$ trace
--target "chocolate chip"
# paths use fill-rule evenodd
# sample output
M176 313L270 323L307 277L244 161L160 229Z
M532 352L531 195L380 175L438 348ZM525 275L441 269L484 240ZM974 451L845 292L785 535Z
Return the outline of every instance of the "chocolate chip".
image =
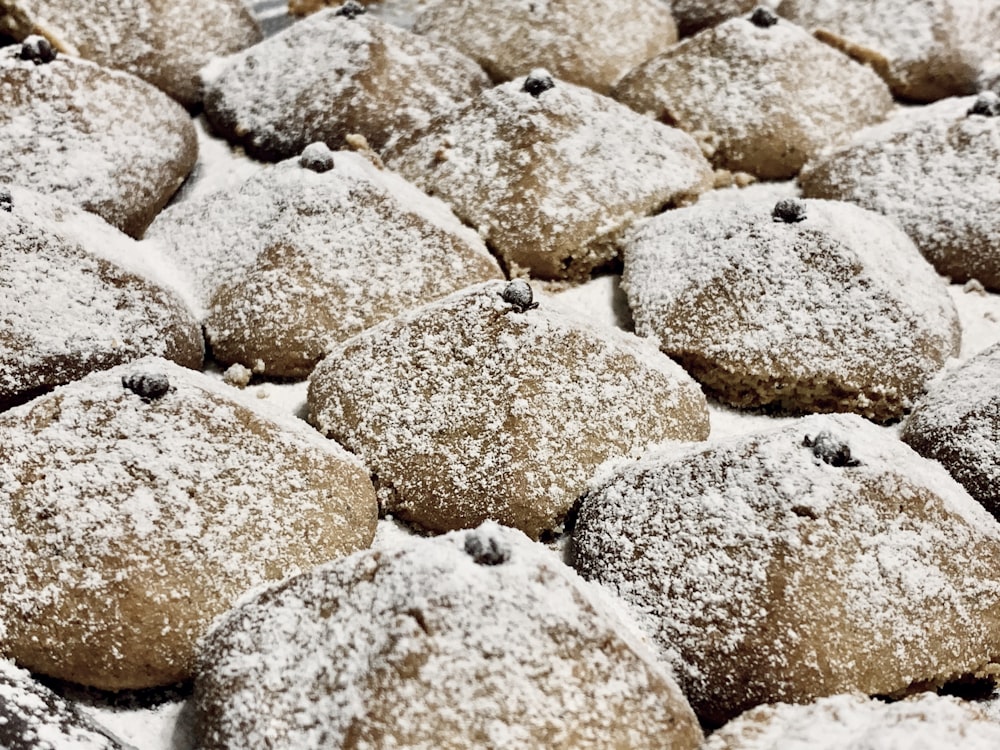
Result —
M325 143L319 142L315 142L306 146L301 155L299 161L300 166L306 169L319 173L324 173L334 168L334 157L333 153Z
M821 431L813 438L805 435L802 445L812 449L812 453L823 462L835 467L855 467L860 465L860 461L852 457L849 445L845 442L835 437L828 431Z
M502 299L513 307L515 312L522 313L528 310L538 308L538 303L533 301L533 293L531 287L527 282L518 279L510 282L506 285L500 295Z
M148 402L162 397L171 389L168 377L161 373L144 373L140 372L122 377L122 385Z
M479 565L497 566L510 560L511 552L510 547L502 541L482 530L477 530L468 533L465 538L464 547L465 552Z
M545 69L537 69L530 72L525 80L521 90L536 98L546 91L552 89L555 85L552 77Z
M989 117L995 117L1000 116L1000 96L990 90L979 94L971 108L967 111L967 115L979 115Z
M756 26L762 28L767 28L776 25L779 20L778 16L771 10L762 6L758 6L752 13L749 20Z
M37 35L33 35L26 38L22 44L20 55L20 59L30 61L37 65L49 63L56 59L58 53L52 46L48 40L43 37Z
M800 222L806 219L806 207L804 201L793 199L782 199L776 203L772 212L773 220L777 222L792 223Z
M8 212L12 212L13 206L13 199L12 194L8 188L4 187L0 187L0 210Z
M355 18L366 13L366 8L360 3L353 0L349 0L335 11L335 16L342 16L351 19Z

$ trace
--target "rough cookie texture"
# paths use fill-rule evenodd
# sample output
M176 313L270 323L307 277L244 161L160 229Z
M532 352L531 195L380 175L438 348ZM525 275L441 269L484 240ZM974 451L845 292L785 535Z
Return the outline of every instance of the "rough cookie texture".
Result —
M989 23L990 16L975 14L976 6L986 6L979 0L784 0L777 9L780 14L814 33L817 38L871 67L886 81L897 97L921 102L974 93L980 65L987 52L980 40L976 38ZM1000 19L994 18L991 28L993 41L1000 30Z
M548 552L510 530L489 523L476 530L435 539L411 538L385 549L355 555L266 590L222 618L202 644L195 693L196 718L205 750L248 747L351 748L389 747L460 749L473 747L626 749L657 746L691 750L700 746L701 733L693 714L671 678L638 642L607 601ZM488 546L504 550L503 558L492 563L477 559L476 550Z
M657 212L668 206L689 202L712 186L712 170L689 135L632 113L628 109L589 90L550 78L544 70L486 91L464 109L433 124L426 132L386 154L387 163L426 191L447 201L462 220L474 227L514 274L525 270L541 278L582 280L619 255L616 241L622 230L637 218Z
M859 133L853 143L817 156L803 170L799 180L805 196L851 201L896 220L939 272L957 282L974 278L990 289L1000 290L1000 116L987 114L993 101L1000 115L1000 100L990 92L976 97L951 98L920 109L909 109L892 121ZM976 107L981 98L987 106Z
M1000 727L972 703L952 697L942 697L930 692L890 704L855 694L832 696L804 706L785 704L763 706L750 710L711 735L704 746L705 750L884 750L891 748L906 748L910 750L940 750L951 746L965 750L991 750L1000 744Z
M214 357L225 364L239 363L268 375L302 378L339 342L384 319L475 283L502 278L501 270L477 235L459 222L445 205L428 197L392 173L376 169L364 157L345 152L330 152L323 144L313 144L300 159L285 161L246 180L239 186L176 204L159 217L147 235L161 242L178 265L186 269L206 311L205 329Z
M672 12L681 36L690 36L705 28L716 25L729 18L746 13L752 10L757 4L756 0L672 0L671 5Z
M362 134L377 152L390 141L427 125L431 119L464 103L489 85L489 79L476 63L453 49L363 14L351 18L329 8L307 18L259 44L233 56L217 61L205 69L205 112L214 129L226 139L244 146L253 157L274 161L297 155L310 143L321 140L333 149L340 148L348 134Z
M715 396L737 407L773 406L794 412L853 411L880 422L899 418L950 356L957 356L960 343L959 320L946 286L897 227L878 215L849 204L830 201L801 201L806 219L784 222L774 217L771 203L696 206L666 213L638 227L626 240L623 282L639 335L655 337L663 351L676 359Z
M77 708L34 680L28 672L17 667L8 660L0 659L0 746L7 750L131 750L127 746Z
M423 9L416 18L413 30L445 44L450 44L478 62L495 81L506 81L529 73L533 68L544 67L557 78L606 93L615 82L631 68L665 50L677 41L677 31L668 4L658 0L546 0L442 0Z
M0 31L19 41L31 34L43 34L60 52L91 60L102 66L124 70L148 81L187 106L197 105L202 95L198 70L215 56L233 53L260 40L260 29L240 0L100 0L83 3L73 0L0 0Z
M473 526L489 518L537 536L561 522L599 463L664 440L704 440L708 434L707 410L702 392L675 364L647 344L622 331L598 330L554 310L544 298L533 310L504 301L502 282L476 286L369 329L336 349L312 373L308 398L311 422L360 456L372 470L383 511L438 532Z
M154 87L126 73L104 69L85 61L63 55L44 65L20 59L21 44L0 49L0 155L0 184L19 184L79 206L98 215L133 237L138 237L191 171L197 157L197 138L189 116L182 107Z
M369 546L376 523L376 499L366 472L344 451L297 419L260 413L239 401L235 390L162 359L149 358L93 375L0 415L0 652L35 672L107 690L136 689L176 682L192 676L195 640L249 588ZM158 377L167 379L167 390L146 387Z
M717 167L754 174L767 180L792 177L810 157L825 147L845 142L856 130L883 120L893 104L888 87L870 70L814 39L804 30L784 20L771 25L759 25L746 17L734 18L689 39L641 65L624 77L611 94L626 105L696 135Z
M178 295L157 283L150 264L143 264L139 244L92 216L81 222L78 210L20 189L11 189L11 211L0 211L0 409L8 408L84 375L151 354L163 356L189 368L201 368L204 352L201 327Z
M1000 643L1000 578L995 561L1000 549L1000 527L938 464L925 460L880 429L854 415L820 415L797 420L786 427L644 459L590 492L583 500L573 538L574 565L586 578L602 583L628 601L676 673L679 683L702 721L717 725L756 705L780 701L800 703L843 692L898 696L983 670L996 657ZM836 444L852 458L850 465L832 459L837 452L816 446Z
M971 495L996 517L1000 517L1000 345L994 345L957 369L947 373L933 383L929 393L921 400L903 426L901 438L923 456L937 460L960 482Z

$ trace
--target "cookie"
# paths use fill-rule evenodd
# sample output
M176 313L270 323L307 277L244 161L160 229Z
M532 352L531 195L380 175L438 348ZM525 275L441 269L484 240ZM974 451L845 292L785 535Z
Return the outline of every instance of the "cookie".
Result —
M514 532L489 524L472 531L431 540L411 537L401 544L353 556L319 568L264 591L221 618L201 646L194 702L200 745L207 750L244 747L348 748L352 747L463 748L610 748L663 747L693 750L701 745L701 731L681 692L614 612L614 607L547 551Z
M933 383L928 394L921 400L902 426L901 438L920 454L941 463L957 481L995 517L1000 517L1000 379L997 375L1000 364L1000 345L994 345L971 359L958 368L946 373Z
M681 36L690 36L706 28L716 25L729 18L747 13L755 7L756 0L672 0L671 9Z
M975 97L951 98L914 111L909 110L887 124L860 133L852 143L817 156L805 166L799 178L804 196L850 201L884 214L898 222L938 272L959 283L974 278L990 289L1000 290L1000 192L995 188L1000 180L1000 98L990 91Z
M264 375L302 378L339 342L389 317L472 284L504 277L478 235L462 225L440 201L435 201L390 172L377 169L364 157L348 152L333 152L320 143L309 146L298 159L288 160L255 175L233 189L225 189L171 206L153 225L147 235L163 244L172 258L189 272L206 309L204 329L214 357L224 364L239 363Z
M82 211L21 189L0 188L0 201L8 208L0 210L0 409L5 409L85 375L151 354L163 356L189 368L201 368L205 349L200 326L185 303L177 294L158 282L157 269L138 243Z
M34 672L105 690L138 689L182 681L192 676L195 640L249 588L369 546L376 523L376 501L367 473L344 451L295 418L264 414L242 403L232 388L161 359L150 358L95 374L0 415L0 650Z
M366 330L333 350L311 375L308 398L311 423L361 457L374 475L382 511L435 532L469 527L491 518L536 538L559 525L600 463L644 449L649 443L667 440L704 440L708 434L707 410L702 392L676 365L630 334L595 328L555 309L546 298L535 299L527 282L480 284Z
M126 745L90 718L81 710L32 678L30 673L17 667L7 659L0 659L0 745L7 750L46 750L50 748L62 750L130 750Z
M449 47L438 44L364 14L362 5L349 3L338 9L321 10L257 45L211 64L203 72L205 84L204 111L214 130L223 137L244 147L253 157L273 161L296 156L310 143L321 140L334 150L341 147L347 134L361 134L376 151L383 149L389 141L426 126L431 119L467 101L489 85L489 79L475 62Z
M90 60L104 67L120 69L144 79L186 106L193 107L201 100L199 70L215 56L231 54L260 40L261 32L253 17L240 0L171 0L168 4L151 0L105 0L83 4L69 0L0 0L0 31L19 41L33 34L43 35L59 52Z
M611 92L614 99L695 135L703 144L714 165L734 172L746 172L765 179L784 179L794 176L808 159L827 146L843 143L857 130L882 120L892 107L892 97L886 85L871 70L814 39L806 31L778 17L763 7L749 15L728 20L689 39L644 63L625 76Z
M462 220L476 229L514 276L525 273L541 278L583 280L618 257L617 241L622 231L636 219L692 200L712 186L712 170L689 135L647 119L594 92L558 80L541 70L484 92L466 108L436 122L420 136L401 143L384 155L388 165L429 193L445 200Z
M975 23L966 17L967 10L978 3L969 3L964 0L783 0L778 8L778 13L815 34L818 39L844 52L875 70L887 83L898 98L920 102L929 102L947 97L974 94L977 76L985 50L973 42ZM993 26L993 39L1000 30L1000 26Z
M633 67L662 52L677 41L677 30L669 6L661 0L595 0L583 3L573 0L552 0L542 3L519 0L443 0L420 10L412 30L439 42L452 45L479 63L494 81L502 82L528 74L533 68L542 67L559 79L606 93L614 83Z
M808 747L817 750L840 750L846 747L869 750L904 746L910 750L938 750L945 747L959 747L971 750L990 750L1000 744L1000 727L974 704L954 697L942 697L932 693L924 693L893 704L856 695L831 696L803 706L781 704L759 707L745 713L708 737L704 750L779 750L794 747Z
M188 175L197 158L197 137L188 113L169 97L136 77L64 55L56 55L46 40L32 36L22 44L0 48L0 91L5 92L0 110L0 184L18 184L89 210L133 237L138 237Z
M696 206L663 214L637 228L623 243L625 260L622 282L634 317L636 333L656 339L661 349L682 364L711 394L736 407L770 407L795 412L853 411L876 421L898 419L960 345L959 319L945 285L908 239L891 221L850 204L831 201L784 199L774 204L758 202Z
M844 692L899 697L985 670L996 652L1000 629L1000 583L995 562L1000 549L1000 527L943 469L856 415L820 415L796 420L784 427L646 458L598 486L583 499L572 540L573 564L584 577L614 589L633 607L704 724L719 725L755 705L779 702L802 703Z

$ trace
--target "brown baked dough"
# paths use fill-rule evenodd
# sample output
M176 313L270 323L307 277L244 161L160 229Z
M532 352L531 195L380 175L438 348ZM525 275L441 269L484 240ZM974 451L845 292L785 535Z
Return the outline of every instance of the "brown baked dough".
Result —
M178 295L139 272L137 263L121 265L110 251L114 243L120 243L119 256L131 251L141 257L139 245L94 217L85 215L91 222L80 220L79 210L50 203L51 215L35 217L31 211L42 199L21 190L13 190L10 212L0 209L0 410L25 401L58 386L94 372L151 354L163 356L189 368L201 368L204 348L200 325ZM64 232L57 217L69 219L64 223L78 229L85 246L79 243L73 229Z
M749 12L757 4L756 0L672 0L671 9L681 36L690 36L706 28L716 25L729 18Z
M439 42L452 45L481 64L494 81L503 82L527 74L534 68L542 67L559 79L606 93L616 81L633 67L662 52L677 41L677 30L668 4L658 0L550 0L543 3L532 0L441 0L419 11L412 29Z
M484 92L465 108L436 122L419 136L401 142L384 156L388 164L427 192L449 203L459 218L475 228L506 265L510 276L527 274L546 279L586 280L594 270L617 260L619 236L635 219L694 200L713 185L712 170L689 135L647 119L593 91L554 79L546 71L540 70Z
M899 228L879 215L844 202L791 199L774 203L706 204L664 213L639 227L624 240L625 265L621 284L628 297L638 334L655 338L662 350L678 361L715 396L736 407L775 407L794 412L852 411L877 421L899 419L949 357L959 354L960 322L946 286Z
M308 399L311 423L362 457L374 476L383 511L437 532L468 527L490 518L536 537L560 523L599 464L612 457L628 455L660 440L704 440L708 434L707 408L701 391L674 363L634 336L613 330L599 330L555 310L547 298L534 308L516 290L528 289L526 282L480 284L371 328L333 350L311 375Z
M985 52L975 40L976 28L982 29L988 16L978 20L965 16L969 8L979 3L967 3L962 0L784 0L777 9L780 14L814 33L817 38L871 67L886 81L897 97L920 102L929 102L947 97L974 93L980 65ZM994 38L999 31L998 18L993 19Z
M0 116L0 184L18 184L89 210L131 236L138 238L190 172L197 158L197 135L188 113L165 94L136 77L64 55L44 64L21 58L25 49L18 44L0 49L0 91L4 92Z
M93 0L81 3L76 0L0 0L0 31L19 41L32 34L42 34L61 52L93 61L102 66L124 70L146 80L190 108L201 100L201 86L198 70L216 56L230 54L259 41L261 32L249 11L240 0Z
M693 713L674 682L615 612L617 605L583 581L548 551L512 531L489 524L470 532L433 539L412 538L323 566L265 591L221 618L201 648L194 702L200 745L207 750L258 747L293 747L302 750L391 747L460 750L470 748L612 750L659 747L695 750L703 738Z
M263 414L238 400L234 389L162 359L150 358L95 374L0 415L0 642L0 652L35 672L106 690L135 689L174 683L192 677L194 647L215 616L225 611L248 589L369 546L376 525L376 501L367 473L347 453L295 418Z
M754 22L764 10L760 9L750 16L731 19L688 39L641 65L624 77L612 91L612 96L639 112L646 113L697 136L715 165L735 172L747 172L765 179L782 179L794 176L805 162L825 147L845 142L854 131L883 119L892 107L892 97L886 85L869 69L821 43L795 25L771 15L769 21Z
M377 152L390 141L427 125L434 118L472 98L489 85L489 79L476 63L453 49L366 15L329 9L316 13L241 53L216 61L203 71L205 82L205 113L216 133L244 147L254 157L271 161L297 156L310 142L323 141L332 149L342 148L346 136L360 133Z
M679 683L703 722L717 725L756 705L781 701L796 703L845 692L897 697L991 670L1000 645L1000 577L995 560L1000 552L1000 527L938 464L924 459L874 425L854 415L820 415L797 420L781 428L643 459L589 493L582 503L572 542L575 567L586 577L619 592L632 606L663 655L672 663Z

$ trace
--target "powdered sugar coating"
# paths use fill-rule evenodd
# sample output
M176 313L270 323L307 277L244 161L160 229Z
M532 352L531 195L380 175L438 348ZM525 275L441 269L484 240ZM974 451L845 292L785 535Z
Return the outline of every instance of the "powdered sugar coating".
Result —
M161 359L150 358L92 375L0 416L0 642L4 653L37 672L105 689L132 689L172 683L191 676L194 643L212 620L249 588L368 546L372 539L376 517L375 497L367 476L351 456L295 418L271 415L242 401L233 389ZM164 395L143 397L123 385L123 379L138 373L166 375L170 388Z
M33 679L30 673L17 667L7 659L0 659L0 745L6 750L128 750L129 747L114 737L79 710Z
M413 30L440 42L453 45L482 65L495 81L504 81L529 73L533 68L544 67L558 78L605 93L623 75L634 66L665 50L677 40L676 28L668 5L659 0L592 0L584 4L570 0L444 0L426 6L417 16Z
M712 447L647 457L591 492L583 501L573 538L575 567L587 578L601 582L634 606L703 721L719 724L753 705L778 701L799 702L850 690L873 694L902 694L913 686L937 684L983 668L996 651L1000 586L993 561L1000 548L1000 526L936 464L923 459L873 425L851 414L808 417L781 428L722 441ZM846 444L856 465L833 465L807 444L824 433Z
M901 437L920 454L938 461L988 510L996 516L1000 516L1000 375L1000 345L994 345L957 368L946 373L934 382L929 392L918 404L903 426Z
M526 270L537 277L585 279L593 269L617 257L616 237L635 219L690 200L711 187L711 170L694 141L682 132L649 120L594 92L560 81L537 97L523 91L526 78L520 78L482 93L469 107L439 121L411 143L405 143L386 154L387 163L424 190L447 201L461 219L475 228L511 271Z
M359 132L375 150L381 149L390 141L425 126L434 118L469 100L490 83L481 68L455 50L365 15L349 19L328 8L298 22L276 35L236 55L217 60L204 69L205 111L214 128L228 139L244 146L254 156L274 161L296 155L310 142L323 141L332 148L340 148L346 135Z
M662 744L678 748L698 748L702 736L688 707L669 677L642 648L629 642L626 627L590 588L549 553L516 533L490 524L473 531L432 539L409 538L384 549L355 555L261 592L221 619L202 644L196 692L197 717L205 748L280 746L303 748L457 748L480 747L633 748ZM490 540L506 549L506 560L496 565L478 565L466 551L470 536Z
M597 329L553 308L544 297L536 297L539 308L518 312L500 297L505 284L480 284L371 328L336 348L312 373L309 392L310 421L360 456L375 475L382 510L434 530L466 528L492 518L536 537L560 522L597 466L607 459L642 451L651 441L704 439L708 433L707 411L701 390L672 362L643 341L619 331Z
M165 3L148 0L92 0L84 5L70 0L0 0L0 29L17 39L33 33L44 34L61 52L91 60L102 66L124 70L145 79L188 106L200 101L199 69L215 55L230 54L260 40L260 31L249 12L239 0L175 0Z
M778 9L779 13L811 31L821 38L873 67L901 98L925 102L973 92L979 65L986 53L974 36L984 26L980 9L990 5L979 0L783 0Z
M752 709L709 736L704 750L880 750L939 750L946 747L959 747L965 750L990 750L1000 745L1000 727L970 702L953 697L942 697L930 692L891 704L859 695L840 695L822 699L805 706L780 704Z
M880 421L899 417L927 382L960 347L958 317L945 285L896 226L878 215L844 202L804 200L806 220L794 224L772 219L773 204L756 202L696 206L664 214L638 226L625 242L623 283L639 334L654 337L665 352L678 359L700 381L727 402L739 406L775 405L795 411L854 411Z
M186 111L167 96L135 77L63 55L50 63L39 65L19 59L20 45L0 49L0 117L0 183L21 185L91 211L131 236L140 236L153 217L174 193L193 166L197 153L197 138Z
M202 365L203 343L200 327L179 296L149 280L149 275L128 270L142 266L139 253L130 260L125 246L138 244L95 220L96 232L89 233L86 221L70 231L61 227L59 206L15 188L12 212L0 211L0 409L95 371L151 354L167 357L193 369ZM36 220L33 205L49 212ZM74 235L88 242L86 247L76 243Z
M959 282L974 278L993 290L1000 286L1000 118L968 114L977 97L963 97L944 100L917 110L910 110L889 124L859 133L853 143L818 156L803 169L800 179L805 196L851 201L895 219L939 272Z
M615 88L611 95L637 111L649 114L693 134L704 143L714 165L734 171L744 171L770 180L792 177L810 157L824 147L846 141L854 131L883 119L893 104L888 88L872 71L819 42L799 27L784 21L760 28L746 16L730 19L685 41L632 70Z

